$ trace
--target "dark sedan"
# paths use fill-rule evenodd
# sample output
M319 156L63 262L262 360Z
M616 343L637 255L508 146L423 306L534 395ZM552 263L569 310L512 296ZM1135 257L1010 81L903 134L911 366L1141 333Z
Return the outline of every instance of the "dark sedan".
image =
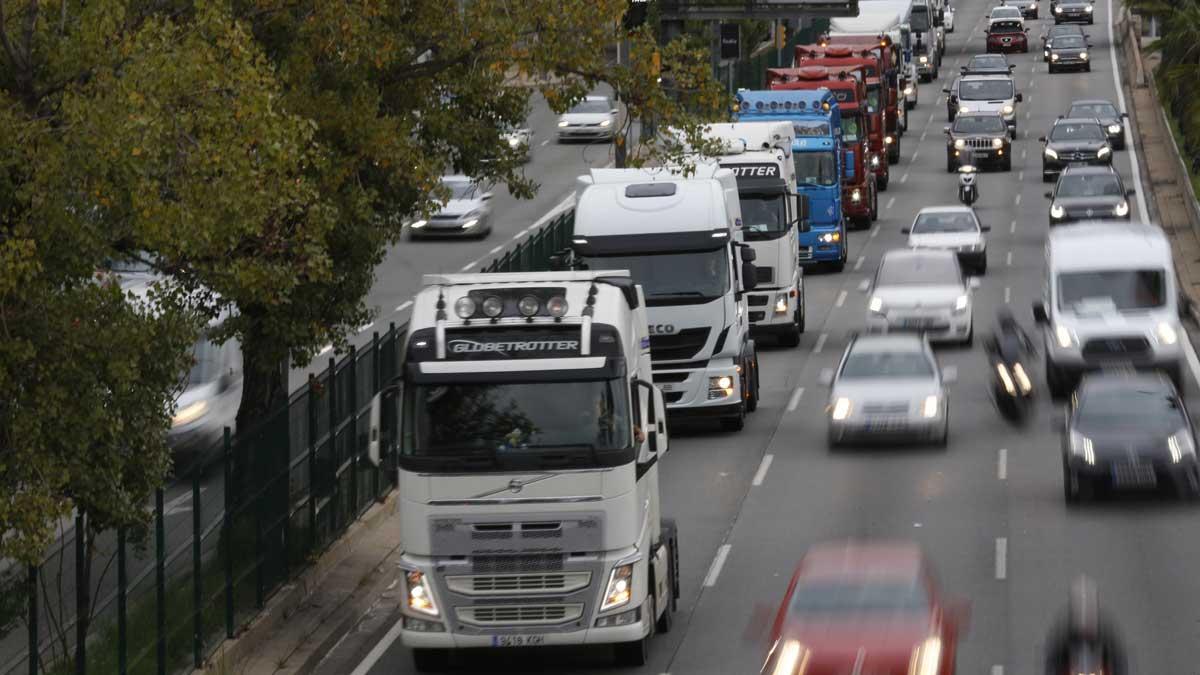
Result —
M953 124L943 127L947 137L946 144L946 168L949 173L957 170L962 156L969 148L974 166L991 165L1006 171L1011 170L1011 144L1005 122L998 113L962 113L957 116Z
M1050 53L1048 68L1049 72L1053 73L1065 70L1080 70L1090 72L1091 66L1090 44L1083 37L1067 35L1057 37L1048 41L1045 50Z
M1068 22L1094 24L1094 8L1092 0L1058 0L1053 11L1055 24Z
M1037 0L1019 0L1018 5L1020 8L1025 19L1039 19L1039 4Z
M1041 38L1043 49L1043 60L1049 63L1050 57L1050 53L1048 47L1048 42L1057 37L1067 35L1076 35L1087 39L1091 36L1084 33L1082 27L1073 24L1053 25L1047 33L1042 34Z
M1063 438L1063 461L1064 497L1069 504L1093 498L1097 487L1152 489L1165 482L1181 496L1191 498L1200 494L1200 476L1195 453L1196 443L1190 418L1178 392L1169 378L1158 373L1138 374L1108 373L1085 375L1072 399Z
M1005 54L976 54L971 57L966 65L960 68L961 74L1011 74L1016 64L1010 64Z
M1111 165L1112 157L1112 148L1108 145L1107 136L1097 119L1073 118L1059 118L1052 128L1049 136L1038 137L1040 141L1045 144L1042 160L1043 181L1050 183L1065 167L1078 164L1089 165Z
M1068 167L1060 176L1054 190L1044 194L1051 202L1049 209L1049 226L1054 226L1072 222L1091 220L1129 220L1131 208L1127 198L1133 196L1134 190L1125 188L1119 174L1110 167Z
M1080 100L1072 103L1065 117L1072 118L1096 118L1104 129L1110 144L1116 150L1123 150L1126 144L1124 119L1128 117L1126 113L1119 111L1113 103L1107 100Z

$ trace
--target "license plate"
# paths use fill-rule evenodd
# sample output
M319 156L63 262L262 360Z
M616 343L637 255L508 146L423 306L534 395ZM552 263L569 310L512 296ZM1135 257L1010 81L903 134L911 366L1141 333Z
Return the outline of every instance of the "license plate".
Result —
M545 635L496 635L492 636L491 641L493 647L516 647L539 646L544 644L545 640Z
M1112 466L1113 483L1118 486L1141 487L1154 487L1157 483L1157 478L1153 466L1148 464L1137 464L1123 463Z

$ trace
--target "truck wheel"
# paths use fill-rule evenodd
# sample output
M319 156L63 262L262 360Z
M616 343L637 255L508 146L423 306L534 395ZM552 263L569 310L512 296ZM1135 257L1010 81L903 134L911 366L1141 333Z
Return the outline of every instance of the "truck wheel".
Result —
M412 653L415 669L419 672L442 672L449 669L450 654L448 649L413 649Z
M872 183L870 187L870 220L874 221L878 220L878 194L875 183Z
M648 660L649 644L654 634L654 624L652 621L650 632L643 638L630 642L618 643L614 644L614 657L616 665L620 667L640 667L645 665ZM649 605L651 618L655 613L655 602L653 592L646 598Z
M889 164L898 164L900 159L900 155L899 136L897 135L892 145L888 149Z
M667 594L667 604L657 622L656 633L661 634L669 633L673 625L673 614L677 609L679 592L678 591L679 565L677 528L673 520L664 519L661 526L662 536L668 545Z
M734 415L722 418L720 421L721 429L724 431L733 432L740 431L744 428L745 418L745 411L744 408Z
M877 183L879 191L887 191L890 178L890 167L885 167L885 170L882 176L877 177Z
M802 332L800 315L798 310L797 310L793 324L784 331L779 334L778 342L781 347L795 347L799 345L801 332Z
M756 351L752 351L750 361L747 366L747 373L748 395L746 399L746 412L753 412L757 410L758 404L758 379L759 375L758 370L758 363Z

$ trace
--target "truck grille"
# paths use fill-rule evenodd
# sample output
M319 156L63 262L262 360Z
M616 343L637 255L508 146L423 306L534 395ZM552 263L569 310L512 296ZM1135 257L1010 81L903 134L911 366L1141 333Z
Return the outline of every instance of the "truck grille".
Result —
M583 616L583 604L566 604L564 605L512 605L461 607L456 608L458 619L465 623L484 626L543 625L564 623L577 620Z
M893 401L889 402L881 402L867 403L863 405L863 410L864 414L873 415L883 415L906 414L909 408L909 403L906 401Z
M563 569L563 555L547 554L545 555L479 555L472 558L472 572L479 574L486 573L504 574L509 573L556 572Z
M771 283L774 279L774 268L769 267L760 266L756 268L756 274L758 283Z
M753 294L747 296L748 305L752 307L763 306L767 305L770 299L768 295L757 295ZM762 281L761 277L758 281Z
M684 360L692 358L703 349L708 339L710 328L706 327L684 329L673 334L650 336L651 356L653 361L668 360Z
M591 579L591 572L563 572L562 573L459 576L449 576L445 579L447 587L453 592L463 595L502 595L518 593L570 593L587 587Z
M1145 337L1139 336L1120 336L1122 337L1102 338L1088 340L1083 347L1082 354L1086 357L1113 357L1124 358L1140 356L1149 351L1149 344Z
M753 322L757 322L765 320L765 312L761 311L750 311L749 314L749 321Z
M664 399L666 403L676 403L680 401L684 397L684 392L668 392L664 394Z

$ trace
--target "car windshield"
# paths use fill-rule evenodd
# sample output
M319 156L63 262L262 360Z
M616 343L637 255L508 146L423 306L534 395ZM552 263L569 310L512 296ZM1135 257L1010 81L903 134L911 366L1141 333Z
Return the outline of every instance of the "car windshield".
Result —
M1057 49L1083 49L1086 45L1082 37L1071 35L1056 37L1052 43L1052 48Z
M952 130L957 133L971 134L984 133L994 133L1001 134L1006 132L1006 126L1002 118L996 115L957 115Z
M591 101L584 101L577 104L568 110L568 114L596 114L609 112L611 108L607 101L593 100Z
M964 211L952 212L919 213L911 229L912 234L979 232L979 228L974 216L970 212Z
M1102 141L1106 138L1104 133L1098 125L1091 123L1086 123L1082 124L1056 124L1051 131L1050 141Z
M934 374L932 366L924 353L911 351L878 352L868 351L858 351L850 353L839 377L846 379L897 378L932 378Z
M470 199L474 199L477 191L477 185L471 182L463 181L447 181L443 184L449 189L451 194L450 198L454 200Z
M912 32L924 32L930 30L930 25L928 7L923 5L914 5L911 10L909 18L909 27Z
M1007 71L1008 67L1007 59L1001 55L996 55L986 56L979 55L972 57L968 65L968 70L994 70Z
M1025 30L1019 21L1011 21L1005 20L992 23L990 27L990 32L999 34L1016 33L1021 33Z
M515 456L552 448L557 454L571 448L583 452L627 448L632 443L625 389L621 380L496 384L413 385L405 388L405 415L403 453L415 457L492 456L501 461L505 455Z
M854 143L859 141L861 137L860 124L860 120L857 114L844 116L841 118L843 137L843 142L848 143Z
M1091 4L1091 0L1060 0L1058 4L1061 6L1069 6L1078 7L1087 5Z
M821 614L890 613L924 613L929 611L930 603L927 593L919 584L868 580L821 580L797 585L792 598L791 611L798 614Z
M729 286L729 258L726 247L713 250L655 254L588 256L580 258L584 269L605 270L628 270L635 281L642 286L648 305L663 305L705 302L723 296Z
M878 272L876 283L877 287L912 285L962 285L961 274L953 256L937 256L929 255L917 256L906 255L899 257L886 256Z
M1073 311L1077 313L1086 312L1091 308L1104 309L1110 308L1119 311L1131 311L1146 310L1164 306L1166 299L1165 271L1159 269L1129 269L1080 272L1063 272L1058 275L1058 304L1060 309Z
M800 185L809 184L824 186L832 186L837 184L838 180L835 158L833 152L819 151L795 151L793 155L797 181Z
M785 195L780 193L772 194L744 194L739 198L743 221L743 232L745 239L752 241L773 239L788 231L785 206Z
M1119 178L1112 174L1064 174L1060 180L1057 188L1056 197L1096 197L1121 196L1124 192Z
M1010 18L1022 19L1022 15L1019 9L1012 7L997 7L992 10L991 15L991 19Z
M1147 430L1171 433L1186 424L1177 397L1164 388L1128 386L1085 389L1080 399L1075 419L1078 426L1092 430L1098 429L1115 430Z
M1094 103L1090 104L1075 104L1070 107L1067 117L1080 117L1115 118L1119 117L1119 113L1113 104L1109 103Z
M1013 84L1011 80L994 79L996 80L964 80L960 82L958 94L961 100L1005 100L1013 98Z

